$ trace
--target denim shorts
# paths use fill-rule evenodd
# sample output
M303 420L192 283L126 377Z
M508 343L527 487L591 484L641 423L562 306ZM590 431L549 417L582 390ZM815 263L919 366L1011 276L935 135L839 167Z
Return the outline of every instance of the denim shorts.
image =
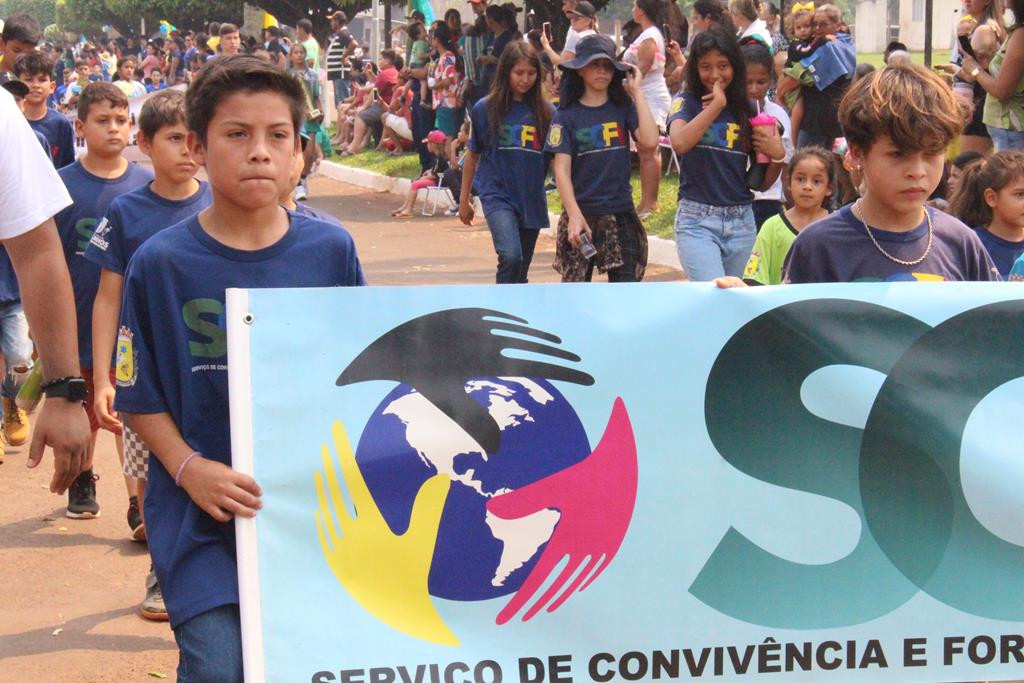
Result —
M994 150L997 152L1013 149L1024 150L1024 131L1019 131L994 127L992 126L985 126L993 142Z
M675 224L676 245L680 263L691 281L709 281L725 275L741 277L752 249L756 235L755 221L751 204L732 206L716 206L680 199Z
M33 344L29 336L28 324L20 301L0 303L0 347L8 368L30 364L33 350Z

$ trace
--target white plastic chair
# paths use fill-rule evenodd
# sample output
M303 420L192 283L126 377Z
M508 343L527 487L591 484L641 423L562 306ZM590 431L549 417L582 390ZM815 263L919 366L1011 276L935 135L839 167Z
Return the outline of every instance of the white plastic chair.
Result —
M447 187L435 186L423 188L426 193L423 200L422 211L422 216L433 216L436 214L440 200L443 199L449 204L446 208L450 208L456 205L453 195Z

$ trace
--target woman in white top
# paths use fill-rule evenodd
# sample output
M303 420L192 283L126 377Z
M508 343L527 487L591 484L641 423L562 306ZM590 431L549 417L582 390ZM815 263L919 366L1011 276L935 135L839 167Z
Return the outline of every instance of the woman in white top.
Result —
M772 36L765 21L760 18L761 6L760 0L730 0L729 9L737 30L738 41L741 46L755 40L765 45L770 52L774 53Z
M656 123L660 129L664 129L671 101L671 97L665 81L664 70L666 61L665 40L660 27L664 21L663 0L633 0L632 17L643 30L630 45L623 56L623 61L637 66L643 77L641 84L644 95ZM657 199L660 176L660 164L657 147L647 152L639 152L642 193L637 212L641 219L657 210Z
M582 38L596 33L596 11L593 5L586 0L582 0L576 4L575 8L566 12L570 22L570 26L563 49L560 54L554 51L545 33L541 30L540 41L545 52L549 57L553 66L557 66L563 61L570 60L575 57L576 43Z

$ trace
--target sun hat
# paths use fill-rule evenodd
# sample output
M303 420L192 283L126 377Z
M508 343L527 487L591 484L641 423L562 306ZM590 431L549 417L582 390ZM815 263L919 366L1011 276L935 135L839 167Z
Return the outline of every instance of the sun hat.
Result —
M629 70L628 66L618 61L615 57L615 43L607 36L599 34L585 36L577 43L575 56L572 60L564 61L559 65L562 69L577 70L598 59L609 59L616 69L624 72Z

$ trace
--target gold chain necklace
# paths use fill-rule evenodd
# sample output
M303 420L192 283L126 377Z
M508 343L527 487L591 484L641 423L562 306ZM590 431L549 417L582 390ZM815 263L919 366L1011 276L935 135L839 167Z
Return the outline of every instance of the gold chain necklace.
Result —
M862 200L858 200L851 211L861 222L871 241L874 245L885 257L894 262L906 266L914 266L920 264L929 255L933 242L933 226L931 216L927 209L923 208L925 214L928 227L928 242L924 253L917 259L910 261L903 260L895 257L884 250L874 236L865 219L862 207Z

